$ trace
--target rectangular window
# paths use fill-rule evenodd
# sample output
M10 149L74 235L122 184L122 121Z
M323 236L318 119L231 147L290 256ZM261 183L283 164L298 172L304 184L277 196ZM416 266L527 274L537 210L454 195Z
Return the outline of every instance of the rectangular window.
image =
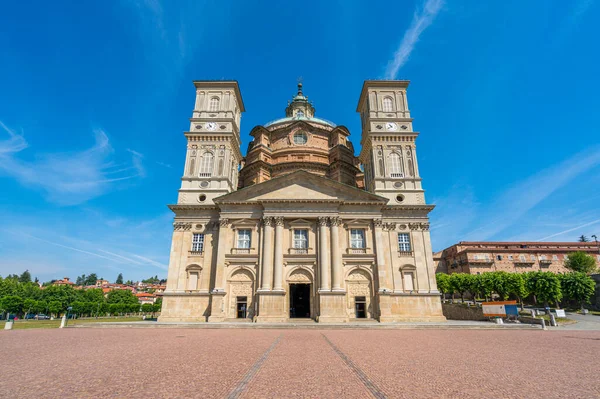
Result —
M497 255L497 260L501 261L502 259L502 255Z
M351 248L358 248L362 249L365 248L365 243L364 230L362 229L351 229L351 241L350 239Z
M203 252L204 238L204 234L198 233L194 233L193 235L192 246L191 250L195 252Z
M541 255L540 258L540 260L546 260L546 256L545 255Z
M490 261L490 257L489 254L485 254L485 259L486 261Z
M475 260L479 260L479 256L477 254L473 256L474 261Z
M530 257L531 261L535 261L536 259L535 255L531 255Z
M513 259L513 255L508 255L508 259L512 261Z
M308 247L308 230L302 229L300 230L294 230L294 238L293 247L297 249L307 249Z
M399 233L398 235L398 239L399 251L404 252L410 252L411 250L410 237L409 233Z
M519 258L521 261L525 261L526 259L525 255L520 255Z
M250 248L251 238L251 230L247 229L238 230L237 248L248 249Z
M552 258L552 259L556 261L557 260L559 259L557 255L553 255Z

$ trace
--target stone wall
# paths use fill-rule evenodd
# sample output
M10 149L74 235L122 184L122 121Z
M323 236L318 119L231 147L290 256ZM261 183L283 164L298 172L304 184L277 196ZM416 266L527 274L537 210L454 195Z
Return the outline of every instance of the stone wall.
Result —
M483 312L481 308L473 306L469 307L465 305L461 304L449 304L443 303L442 306L443 315L449 320L465 320L486 321L490 319L483 316Z

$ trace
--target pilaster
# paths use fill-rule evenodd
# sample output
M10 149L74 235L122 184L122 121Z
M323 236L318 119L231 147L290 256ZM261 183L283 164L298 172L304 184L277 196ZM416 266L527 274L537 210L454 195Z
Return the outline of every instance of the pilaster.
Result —
M262 283L261 290L265 290L270 291L272 286L273 274L273 223L274 221L272 217L263 217L264 233L262 257Z
M283 231L284 221L283 217L275 217L275 232L274 255L274 270L273 277L274 275L273 290L276 291L283 291L283 247Z
M327 240L328 217L318 217L319 231L319 258L320 280L320 291L331 291L330 281L330 277L329 250Z
M339 237L339 226L341 223L341 219L338 217L330 217L331 231L331 243L330 247L331 251L332 275L332 291L344 291L341 285L342 281L343 268L341 260Z

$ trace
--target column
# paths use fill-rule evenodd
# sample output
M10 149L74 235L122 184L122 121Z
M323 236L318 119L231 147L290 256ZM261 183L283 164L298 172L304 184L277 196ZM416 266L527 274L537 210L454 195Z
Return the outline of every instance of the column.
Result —
M341 283L342 279L342 267L340 251L339 236L339 226L341 223L340 217L330 217L331 227L330 231L331 235L331 252L332 274L332 290L336 290L341 291L342 289Z
M270 290L271 288L273 272L273 247L272 243L273 235L273 217L263 217L264 227L264 235L262 257L262 290Z
M283 271L283 235L284 217L275 217L275 230L274 253L274 277L273 290L283 291L282 281Z
M319 225L319 261L320 277L321 283L320 290L326 291L330 291L330 274L329 253L329 249L327 246L327 229L328 217L319 217L318 221Z

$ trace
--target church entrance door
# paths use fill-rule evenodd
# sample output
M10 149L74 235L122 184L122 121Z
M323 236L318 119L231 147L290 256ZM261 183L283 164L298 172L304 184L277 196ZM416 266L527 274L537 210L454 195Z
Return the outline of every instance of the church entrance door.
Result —
M310 292L311 284L303 283L297 283L299 284L292 283L290 286L290 318L310 318Z

